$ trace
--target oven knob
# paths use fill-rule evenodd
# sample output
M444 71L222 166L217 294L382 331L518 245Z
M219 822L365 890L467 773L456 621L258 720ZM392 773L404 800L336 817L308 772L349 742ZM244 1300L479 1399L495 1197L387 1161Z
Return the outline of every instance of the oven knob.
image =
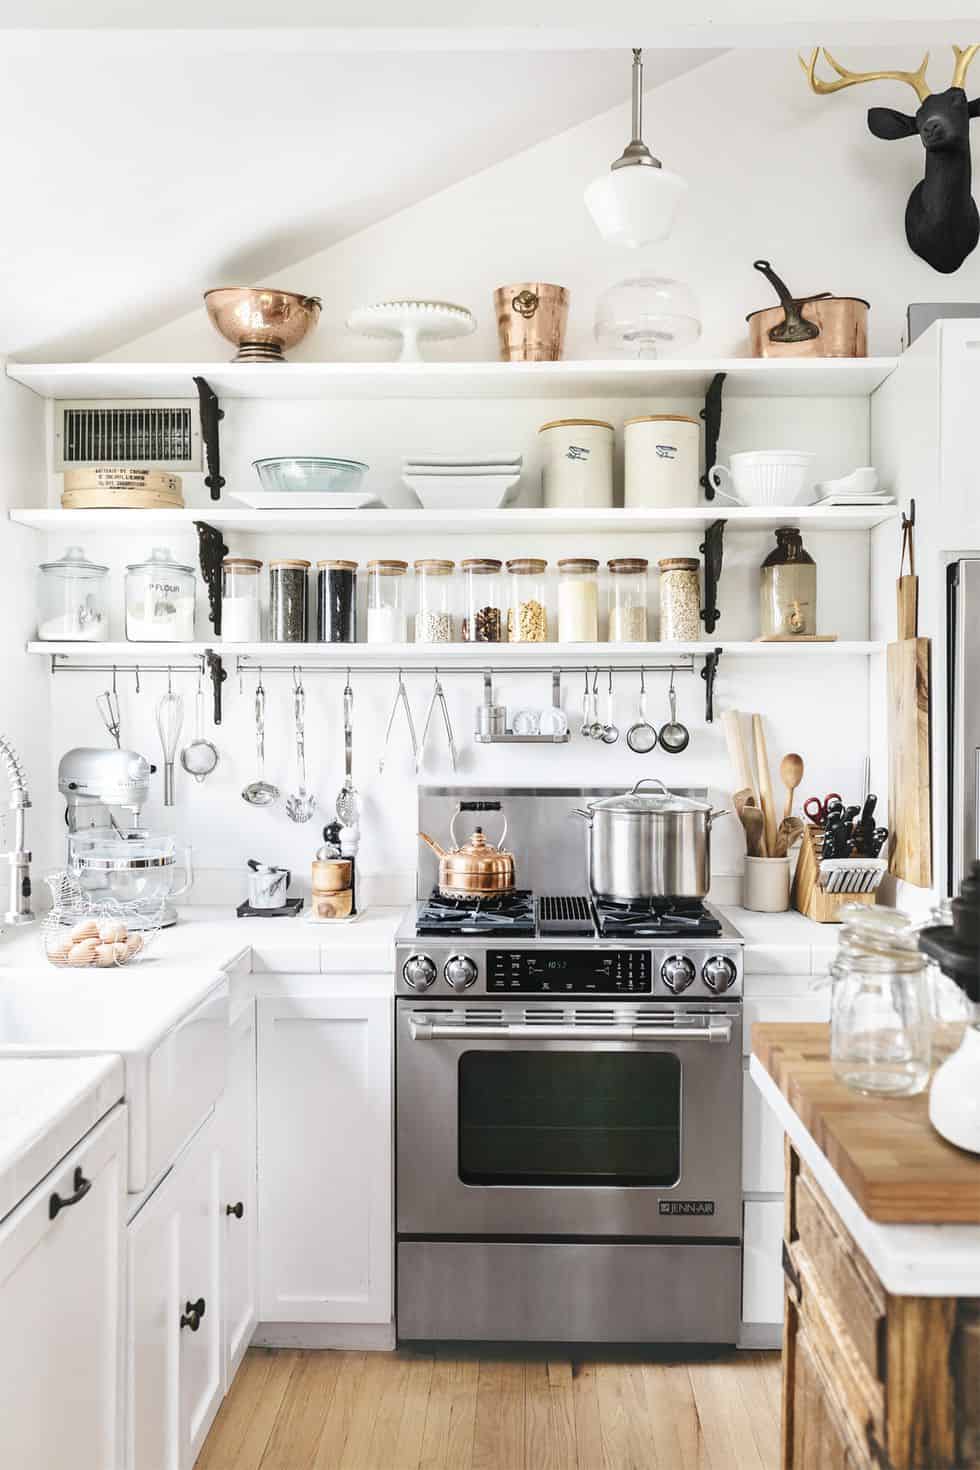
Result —
M696 973L694 965L690 959L681 955L670 955L663 963L661 967L661 976L666 986L672 993L679 994L688 988L696 978Z
M436 966L429 956L424 954L412 954L403 965L402 973L406 982L414 991L425 991L433 984L437 975Z
M444 975L447 982L454 991L462 991L471 987L477 979L478 971L477 966L472 959L464 955L452 955L447 961L444 968Z
M708 958L705 962L702 969L702 977L707 988L715 993L720 993L728 990L735 982L737 978L737 968L734 962L728 957L719 955Z

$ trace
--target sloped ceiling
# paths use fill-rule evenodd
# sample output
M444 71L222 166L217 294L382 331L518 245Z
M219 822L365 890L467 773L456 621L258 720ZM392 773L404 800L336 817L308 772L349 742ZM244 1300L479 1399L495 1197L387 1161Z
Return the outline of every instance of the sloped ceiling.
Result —
M103 56L88 42L80 56L61 38L37 35L33 44L0 49L0 87L6 121L2 184L6 207L0 238L0 355L45 358L95 356L193 308L209 285L255 282L485 167L611 107L629 95L629 52L615 51L343 54L306 49L181 48L172 37L158 48L111 46ZM718 53L677 50L646 55L648 88L685 73Z

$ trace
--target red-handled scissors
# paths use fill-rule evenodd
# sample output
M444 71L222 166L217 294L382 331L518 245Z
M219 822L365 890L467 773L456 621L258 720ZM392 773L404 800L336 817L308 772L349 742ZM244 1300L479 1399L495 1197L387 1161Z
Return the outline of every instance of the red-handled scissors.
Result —
M825 825L828 817L834 814L834 812L843 810L843 799L839 793L830 793L822 799L814 796L807 799L804 803L804 813L811 821L820 826Z

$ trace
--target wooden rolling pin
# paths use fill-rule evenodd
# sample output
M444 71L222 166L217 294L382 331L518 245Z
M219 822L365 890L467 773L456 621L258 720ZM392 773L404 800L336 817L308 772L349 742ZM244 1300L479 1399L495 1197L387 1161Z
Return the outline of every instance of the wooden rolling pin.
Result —
M757 806L759 803L759 794L757 785L753 776L749 755L743 737L739 711L727 710L722 713L722 723L727 745L729 757L735 775L734 790L750 789Z
M764 816L765 838L765 856L773 856L775 852L777 833L777 820L763 722L760 714L752 714L752 725L757 767L760 803Z

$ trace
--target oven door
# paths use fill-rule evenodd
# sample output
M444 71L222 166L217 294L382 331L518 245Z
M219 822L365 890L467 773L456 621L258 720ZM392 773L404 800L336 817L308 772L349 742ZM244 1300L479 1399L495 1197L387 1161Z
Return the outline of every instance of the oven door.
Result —
M740 1237L741 1017L737 1004L657 1006L433 1004L399 1000L397 1037L397 1226L400 1236L508 1236L712 1239Z

